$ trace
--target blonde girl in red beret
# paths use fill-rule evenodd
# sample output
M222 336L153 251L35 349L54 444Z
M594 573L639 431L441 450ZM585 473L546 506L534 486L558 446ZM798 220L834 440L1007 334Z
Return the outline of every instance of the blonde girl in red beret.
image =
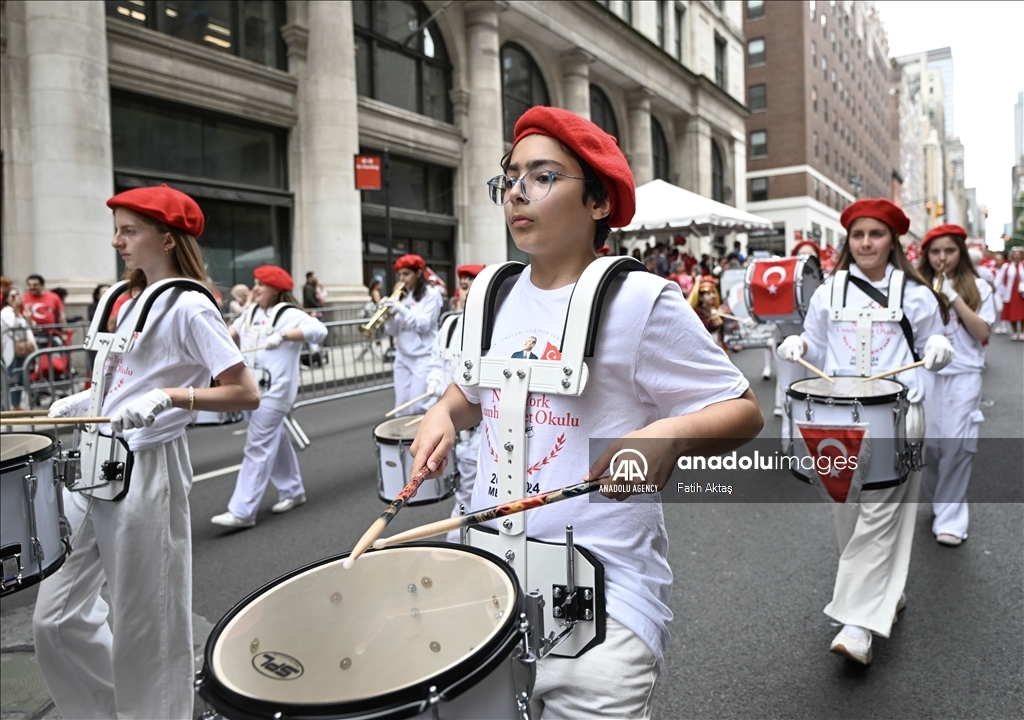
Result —
M261 402L258 409L247 413L248 427L243 461L226 511L211 518L213 524L232 529L254 527L258 508L269 483L273 483L279 499L271 508L272 513L283 513L307 502L297 456L284 424L298 391L300 366L299 357L304 343L318 344L327 337L327 329L322 322L300 309L291 292L294 286L292 278L283 268L267 265L254 269L253 304L235 320L229 329L232 339L239 344L260 388Z
M967 231L959 225L945 224L931 229L922 242L922 252L917 267L926 281L934 286L936 278L941 276L941 293L951 312L944 332L956 351L953 361L937 373L926 373L926 462L922 482L922 499L933 503L934 517L931 530L939 543L948 546L959 546L968 534L969 511L966 495L976 448L980 421L984 419L980 407L982 380L981 376L985 363L984 345L988 342L996 314L993 288L977 274L966 247Z
M835 270L812 296L801 334L787 337L778 348L780 358L792 361L803 357L832 376L867 376L913 363L918 356L924 358L926 371L919 368L894 376L908 388L909 407L905 433L909 442L922 441L925 431L923 402L925 395L924 372L937 372L952 360L954 352L942 329L948 311L917 270L907 261L898 237L909 229L909 220L899 208L886 199L867 199L848 206L840 218L849 235L836 260ZM868 477L858 503L832 504L841 554L832 599L823 612L844 625L829 649L865 666L872 660L872 634L888 637L897 614L905 602L903 594L910 558L921 471L912 469L903 483L892 487L872 488ZM832 320L832 312L857 314L861 309L881 307L864 288L872 288L886 297L899 290L889 282L897 268L905 274L906 282L902 289L902 311L909 323L913 343L897 322L872 321L869 346L858 352L857 325L851 320ZM833 294L833 286L849 277L844 293ZM833 309L833 297L842 298Z
M393 267L406 291L404 300L386 298L383 303L389 306L393 313L384 326L385 332L395 338L395 358L393 366L396 407L428 392L433 394L440 388L427 382L439 319L444 303L442 292L436 285L427 282L425 275L426 263L420 255L408 254L397 259ZM421 414L432 404L434 398L427 398L399 412L397 416Z
M612 455L639 439L660 439L657 454L649 452L647 482L664 487L680 454L728 451L757 434L764 421L748 384L703 326L675 283L644 272L631 272L615 280L606 294L585 390L578 397L538 391L529 394L530 419L524 436L506 441L524 443L529 467L527 493L548 492L585 478L606 476ZM504 208L506 223L517 247L529 255L530 265L503 285L487 356L502 359L525 356L524 345L541 360L559 359L567 308L578 279L595 259L611 228L629 224L636 208L633 175L614 138L570 111L548 107L532 107L516 122L514 146L489 184L491 200ZM533 701L541 718L650 718L652 713L652 694L661 670L671 615L668 603L672 580L662 506L656 502L607 503L580 497L528 513L526 529L531 540L564 544L566 525L573 525L576 545L587 548L605 566L606 640L574 658L547 657L538 661ZM454 443L456 432L482 422L478 474L468 512L494 506L499 468L499 400L491 389L453 384L427 414L413 443L414 467L437 468ZM589 452L591 438L615 438L593 464ZM623 499L629 494L608 489L608 497Z
M185 432L193 410L230 411L255 409L260 395L214 303L202 292L176 289L158 294L131 352L107 355L108 372L112 374L99 414L112 417L110 428L126 442L134 457L128 493L120 501L86 500L82 493L65 493L64 505L74 534L74 548L60 572L42 581L33 618L35 649L41 671L60 714L66 718L191 718L193 701L192 574L191 531L188 495L193 480ZM203 230L203 214L193 199L183 193L164 186L126 191L110 199L115 228L113 246L123 258L134 291L166 278L188 278L210 285L196 238ZM51 407L50 416L82 415L90 403L86 392L59 401ZM134 296L122 307L116 320L119 331L134 327L142 309ZM99 596L105 584L111 603ZM211 376L219 383L209 388Z

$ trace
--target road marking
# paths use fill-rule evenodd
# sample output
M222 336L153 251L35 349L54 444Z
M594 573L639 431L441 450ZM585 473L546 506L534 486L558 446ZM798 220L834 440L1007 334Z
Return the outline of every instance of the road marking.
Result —
M242 429L232 431L232 435L234 436L238 436L246 434L248 429L244 428Z
M210 479L235 472L241 468L241 464L238 464L194 476L192 482L195 483Z

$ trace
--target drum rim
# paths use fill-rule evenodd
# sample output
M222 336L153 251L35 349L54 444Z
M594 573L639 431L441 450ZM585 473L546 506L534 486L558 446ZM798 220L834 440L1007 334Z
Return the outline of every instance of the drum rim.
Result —
M232 717L257 718L291 717L324 718L362 717L371 710L376 718L398 718L411 717L427 710L430 686L435 686L443 700L449 701L457 697L488 675L504 661L511 646L520 643L519 617L525 612L525 598L517 577L510 567L493 554L473 547L443 542L412 542L394 546L391 550L413 548L456 549L476 555L489 561L508 576L515 592L515 600L504 621L505 628L493 635L489 641L443 672L403 688L363 699L321 704L285 704L245 696L227 688L212 671L214 646L228 624L236 615L269 590L302 573L347 558L351 552L325 557L295 569L265 584L236 603L215 625L208 637L204 650L204 666L200 673L199 694L218 710L233 712ZM371 549L366 553L387 552L389 548ZM471 678L478 678L473 683L465 684Z
M884 395L865 397L854 396L850 397L840 397L803 391L793 388L797 384L806 380L812 380L816 378L806 378L793 382L786 390L786 395L795 400L802 400L820 401L820 404L847 405L858 403L863 406L883 405L897 403L901 396L906 397L908 393L908 387L901 382L890 378L883 378L888 382L893 382L901 387L897 391ZM842 377L850 377L854 379L859 379L855 376L838 376Z
M415 438L415 432L410 438L405 438L383 437L377 434L377 429L403 419L407 422L411 419L417 417L422 417L422 414L413 414L415 415L401 416L386 420L376 425L373 430L373 435L376 441L381 444L394 445L411 444Z
M48 438L51 441L49 446L41 450L14 457L0 462L0 473L4 473L13 470L30 465L34 462L47 460L54 456L58 453L60 446L59 440L52 435L45 433L32 432L30 433L11 433L11 435L28 435Z

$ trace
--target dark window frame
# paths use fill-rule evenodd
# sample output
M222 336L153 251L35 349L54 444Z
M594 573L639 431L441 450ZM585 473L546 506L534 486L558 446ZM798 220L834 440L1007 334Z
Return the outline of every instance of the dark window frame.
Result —
M751 0L746 0L745 5L747 19L750 20L759 19L764 17L766 4L765 0L756 0L759 4L752 7L751 4Z
M759 37L757 38L752 38L747 40L747 48L748 66L764 65L766 61L766 41L764 37ZM762 47L760 53L753 53L751 50L751 45L756 42L760 42Z
M728 78L727 69L727 40L716 33L714 38L715 80L715 84L721 88L725 89Z
M767 157L768 153L768 144L767 129L751 130L748 140L751 154L750 158L760 158ZM764 134L764 140L763 144L754 145L754 136L759 134ZM762 148L762 152L758 152L757 148Z
M769 200L769 179L766 177L752 178L750 182L750 202L761 202Z
M716 141L712 139L711 143L712 181L712 199L718 202L724 202L724 196L725 164L724 159Z
M609 134L616 138L617 144L619 141L619 127L614 107L606 93L596 84L591 84L589 88L590 96L591 120ZM607 126L607 119L611 120L610 126Z
M752 112L765 112L767 108L767 91L765 82L748 86L748 106Z
M671 161L670 150L667 138L661 125L652 115L651 120L652 162L653 178L670 182Z
M538 65L531 54L519 44L510 41L502 45L500 52L500 58L502 77L502 97L503 129L505 141L511 143L514 126L519 117L511 118L510 101L527 105L526 109L538 105L550 105L550 96L546 83ZM531 96L527 98L513 96L507 89L506 66L506 58L518 53L526 61ZM538 82L542 97L535 97L534 93L538 88Z

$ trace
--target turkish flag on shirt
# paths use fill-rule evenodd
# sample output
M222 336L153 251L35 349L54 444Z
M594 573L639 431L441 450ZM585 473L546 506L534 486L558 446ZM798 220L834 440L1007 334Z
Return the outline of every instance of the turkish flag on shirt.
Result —
M785 259L756 261L751 276L751 283L753 304L752 311L755 316L761 318L792 315L795 308L794 276L799 258L794 257Z
M796 421L799 433L798 447L814 460L814 469L807 469L813 485L816 479L830 499L838 503L857 502L870 459L870 437L867 423L857 423L849 425L840 425L809 423Z
M539 359L546 360L552 360L556 361L561 360L561 354L556 346L547 340L546 345Z

